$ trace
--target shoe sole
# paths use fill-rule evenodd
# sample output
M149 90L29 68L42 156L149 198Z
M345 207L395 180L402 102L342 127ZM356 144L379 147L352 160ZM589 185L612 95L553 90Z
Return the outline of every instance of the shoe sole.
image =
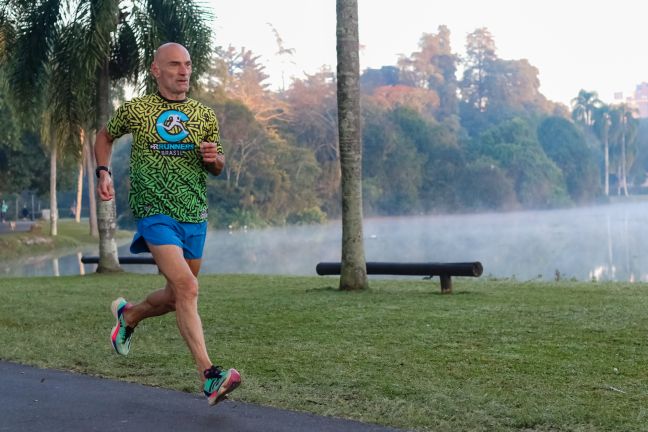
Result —
M111 345L117 354L124 355L118 351L116 344L116 339L120 326L119 317L118 312L119 314L119 306L122 300L126 301L121 297L111 302L111 311L116 320L116 324L113 328L111 332L110 339Z
M235 369L230 369L228 378L225 380L216 393L215 397L209 397L208 402L210 406L214 406L222 401L227 398L227 394L231 392L235 389L241 384L241 380L240 373Z

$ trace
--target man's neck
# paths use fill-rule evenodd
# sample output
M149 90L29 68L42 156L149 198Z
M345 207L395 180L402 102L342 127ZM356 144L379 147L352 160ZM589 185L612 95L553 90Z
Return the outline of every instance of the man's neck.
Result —
M169 93L169 92L158 89L158 93L160 96L168 101L175 102L182 102L186 100L187 99L186 92L180 93Z

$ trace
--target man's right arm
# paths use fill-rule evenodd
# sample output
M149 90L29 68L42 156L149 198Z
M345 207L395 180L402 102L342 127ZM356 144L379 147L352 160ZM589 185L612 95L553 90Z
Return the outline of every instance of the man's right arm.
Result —
M112 147L114 139L108 132L104 126L97 132L95 146L96 167L102 166L109 167L110 165L112 151ZM111 175L108 171L102 170L99 173L99 177L97 185L97 192L100 198L104 201L108 201L114 198L114 189Z

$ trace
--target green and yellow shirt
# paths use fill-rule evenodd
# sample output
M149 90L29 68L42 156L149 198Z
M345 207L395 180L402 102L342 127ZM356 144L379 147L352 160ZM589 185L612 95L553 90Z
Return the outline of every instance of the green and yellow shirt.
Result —
M182 222L198 223L207 219L207 206L206 185L207 171L203 164L199 149L200 143L204 141L216 143L218 152L223 153L219 140L218 123L214 111L197 101L189 99L180 102L167 100L155 93L124 103L107 123L107 130L113 139L132 132L133 138L130 161L130 184L129 203L135 217L141 218L158 214L164 214Z

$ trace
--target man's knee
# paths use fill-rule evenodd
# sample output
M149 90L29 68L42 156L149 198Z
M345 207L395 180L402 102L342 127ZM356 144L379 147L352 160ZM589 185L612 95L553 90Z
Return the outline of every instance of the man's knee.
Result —
M175 278L172 282L175 300L174 303L174 309L176 302L181 301L193 300L198 297L198 282L196 277L192 274L187 274Z

